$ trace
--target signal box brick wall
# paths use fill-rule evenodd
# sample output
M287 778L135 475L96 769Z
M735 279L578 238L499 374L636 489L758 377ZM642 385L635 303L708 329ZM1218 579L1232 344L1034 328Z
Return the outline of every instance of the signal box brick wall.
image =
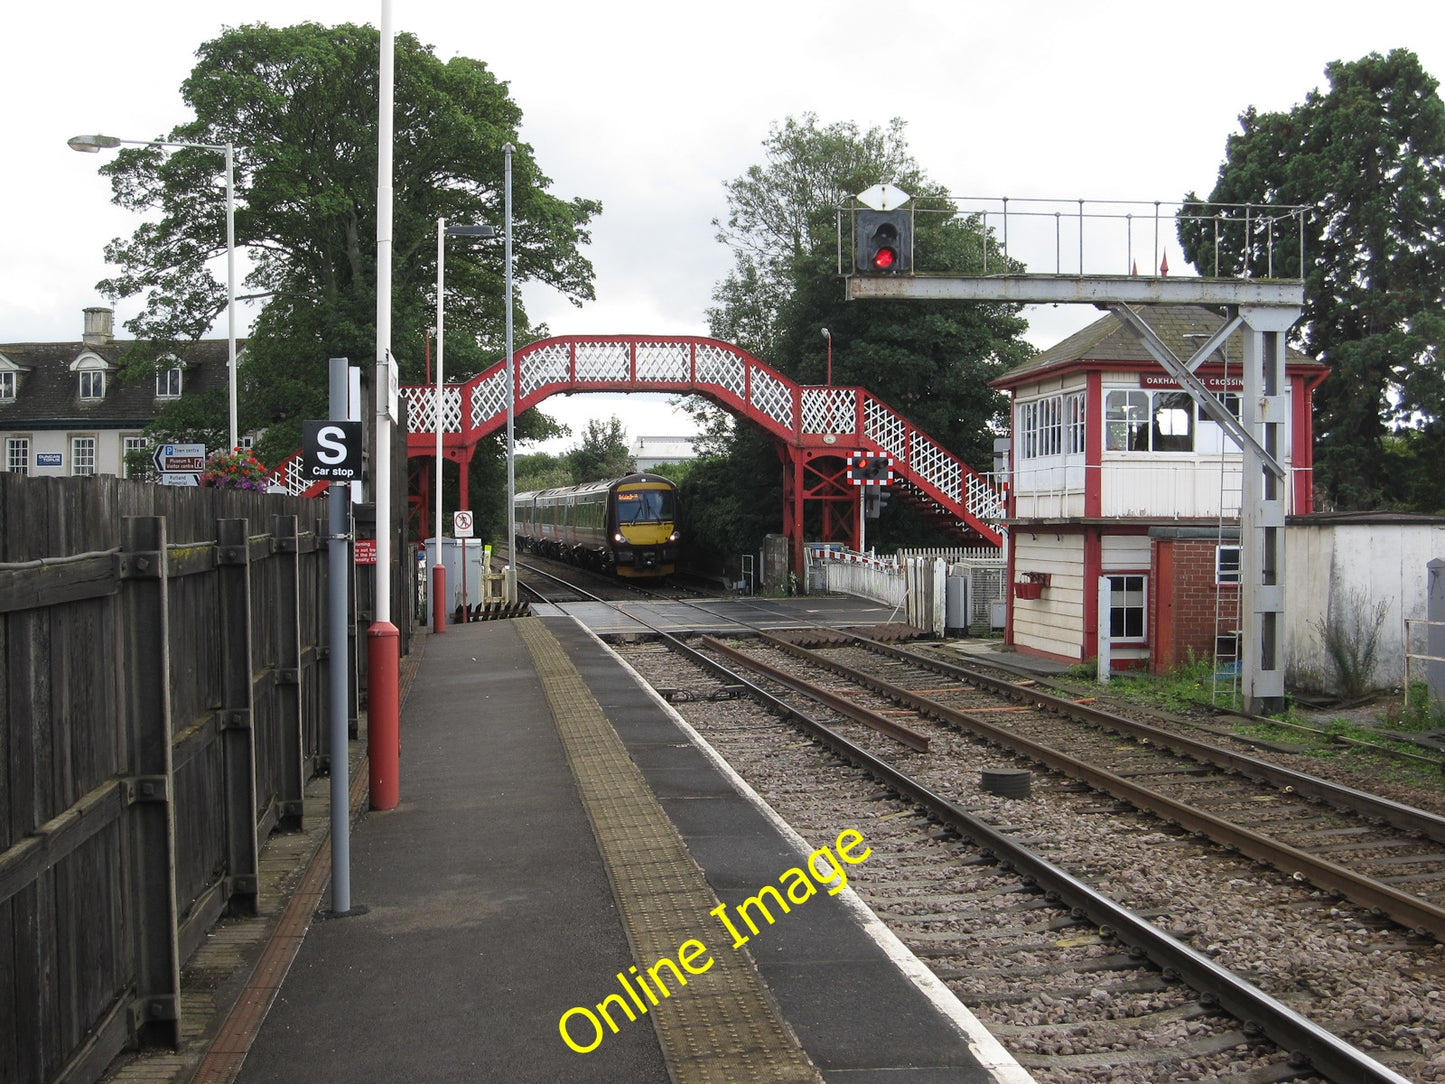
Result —
M1234 636L1238 628L1238 584L1216 584L1217 538L1156 538L1152 547L1151 578L1154 588L1150 618L1155 637L1150 666L1152 673L1165 673L1187 663L1192 655L1197 659L1214 659L1216 636ZM1226 539L1225 545L1238 544Z

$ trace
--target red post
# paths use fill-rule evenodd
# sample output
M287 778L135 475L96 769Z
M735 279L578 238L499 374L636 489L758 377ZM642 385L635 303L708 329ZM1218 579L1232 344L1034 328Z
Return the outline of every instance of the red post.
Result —
M368 629L369 702L368 707L368 746L370 799L371 807L376 810L394 810L399 800L399 631L391 622L375 622Z
M432 632L441 633L445 631L447 617L445 604L446 584L445 566L439 562L432 567Z

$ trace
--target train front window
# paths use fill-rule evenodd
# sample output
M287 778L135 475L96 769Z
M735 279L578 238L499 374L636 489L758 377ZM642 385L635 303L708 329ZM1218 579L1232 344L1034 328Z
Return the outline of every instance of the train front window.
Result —
M659 523L672 521L673 517L673 495L670 490L654 489L619 491L615 497L619 524Z

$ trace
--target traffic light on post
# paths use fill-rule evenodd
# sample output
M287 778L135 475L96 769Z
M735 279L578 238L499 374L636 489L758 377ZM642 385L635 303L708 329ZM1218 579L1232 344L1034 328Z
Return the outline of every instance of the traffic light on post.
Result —
M883 211L861 210L856 213L854 245L856 271L866 274L894 274L911 272L912 241L911 234L912 219L909 210L891 210Z
M847 475L849 481L856 485L867 486L888 485L892 479L893 460L891 456L864 452L854 452L848 456Z

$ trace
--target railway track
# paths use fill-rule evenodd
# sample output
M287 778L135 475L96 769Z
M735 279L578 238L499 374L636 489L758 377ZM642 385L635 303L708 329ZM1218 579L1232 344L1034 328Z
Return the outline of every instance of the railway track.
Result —
M806 836L840 823L863 823L887 860L857 887L881 918L958 993L1040 1080L1240 1079L1415 1080L1445 1079L1445 1057L1438 1057L1445 961L1438 944L1402 932L1370 911L1345 907L1336 896L1195 838L1194 834L1102 795L1090 784L1053 772L1039 773L1027 800L988 794L978 787L981 773L1019 765L997 747L888 700L867 704L874 691L843 685L835 671L806 673L788 650L750 638L746 653L792 675L789 687L741 675L738 660L708 645L710 660L681 663L654 647L625 648L625 657L669 697L755 788ZM750 683L779 690L771 709L811 718L817 702L799 709L800 685L817 686L822 701L846 700L896 723L907 710L907 726L929 739L926 753L828 709L833 725L806 722L814 741L800 742L744 701L724 703ZM929 682L913 687L940 688L940 674L923 670Z
M1172 823L1386 915L1417 933L1445 942L1445 817L1396 803L1040 690L1003 681L964 667L942 663L898 646L858 642L817 652L763 633L758 640L801 661L866 686L890 702L981 737L1035 763L1046 765Z
M592 572L534 555L528 555L525 560L519 560L517 567L523 578L519 579L519 588L528 591L537 601L555 604L582 601L626 601L640 599L659 601L689 601L710 597L716 594L680 582L659 586L650 586Z
M957 993L1041 1082L1233 1079L1240 1081L1445 1081L1445 949L1419 932L1436 919L1402 910L1397 896L1428 904L1413 888L1429 884L1429 856L1440 848L1438 825L1421 827L1405 807L1380 809L1354 791L1337 812L1304 776L1271 774L1270 765L1193 759L1171 735L1116 728L1129 720L1076 721L1095 710L1008 679L998 680L901 649L823 634L821 651L754 634L695 652L674 640L621 647L628 659L789 822L810 838L857 824L883 860L853 884L882 920ZM1307 880L1291 848L1282 873L1251 849L1266 824L1320 840L1331 855L1393 858L1386 903L1347 904L1340 888ZM1113 794L1113 780L1155 795L1167 780L1215 800L1212 810L1177 813ZM1028 794L993 793L980 782L1023 775ZM1222 844L1211 843L1196 815L1231 825ZM1045 748L1073 734L1076 756ZM1078 761L1082 775L1049 763L1057 756ZM780 726L773 715L787 714L808 736Z

